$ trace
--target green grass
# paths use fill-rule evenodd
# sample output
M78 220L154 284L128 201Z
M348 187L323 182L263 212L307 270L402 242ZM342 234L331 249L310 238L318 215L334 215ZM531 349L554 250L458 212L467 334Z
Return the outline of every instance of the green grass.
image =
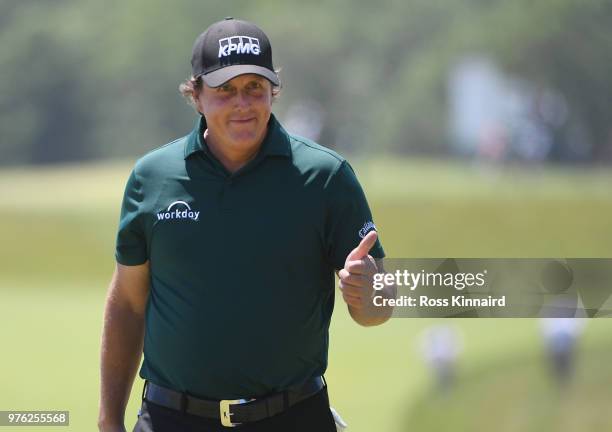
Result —
M3 344L0 359L0 409L70 409L72 431L94 430L98 403L98 353L105 291L113 266L113 246L123 185L131 168L129 163L104 164L0 171L0 338ZM612 354L600 346L610 343L610 326L606 320L591 320L582 345L584 365L569 402L553 399L538 358L540 345L536 320L454 320L467 340L460 380L454 399L435 401L428 412L430 379L415 347L420 330L436 321L421 319L395 319L381 327L365 329L353 324L340 299L332 322L328 378L332 403L356 432L418 430L425 431L451 424L454 430L473 430L485 424L489 430L502 430L492 414L474 424L473 414L484 401L481 394L500 395L508 388L502 424L521 427L538 413L546 413L536 425L540 431L559 430L552 419L562 418L564 431L598 430L579 427L585 419L595 419L612 399L603 383L611 379L606 367ZM612 174L601 171L559 170L482 169L456 163L421 160L358 161L354 165L366 190L389 257L442 257L612 256L612 196L609 192ZM128 428L134 423L141 385L135 386L128 410ZM541 399L548 401L540 411L530 407Z
M597 344L583 341L581 345L588 345L578 350L575 374L569 382L562 386L555 382L546 364L543 351L511 354L500 360L475 367L468 365L459 375L454 388L443 394L429 390L422 393L405 417L405 424L419 424L419 430L444 432L457 431L483 432L493 430L502 432L519 430L527 432L552 431L560 432L581 431L606 431L610 429L609 405L611 399L608 384L612 379L612 370L608 365L612 354L611 337L602 334Z

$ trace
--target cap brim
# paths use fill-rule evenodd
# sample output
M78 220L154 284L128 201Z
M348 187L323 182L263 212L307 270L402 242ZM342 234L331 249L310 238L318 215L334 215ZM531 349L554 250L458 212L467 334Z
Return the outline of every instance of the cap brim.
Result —
M206 85L210 87L218 87L222 85L226 82L240 75L249 74L257 74L267 79L277 86L279 85L279 80L276 73L262 66L250 65L234 65L230 66L227 66L204 75L201 76Z

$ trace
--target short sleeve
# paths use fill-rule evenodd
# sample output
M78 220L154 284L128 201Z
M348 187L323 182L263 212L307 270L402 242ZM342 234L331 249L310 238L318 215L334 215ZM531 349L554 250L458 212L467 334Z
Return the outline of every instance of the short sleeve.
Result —
M343 268L348 255L359 243L368 232L376 229L368 203L362 188L352 168L348 162L342 161L338 168L330 177L326 185L327 213L325 228L325 244L329 260L336 270ZM370 251L370 255L375 258L383 258L385 254L379 238Z
M146 262L148 258L146 237L143 222L143 214L142 209L144 197L142 181L134 169L131 174L126 185L122 204L118 231L117 236L115 256L118 263L129 266L142 264Z

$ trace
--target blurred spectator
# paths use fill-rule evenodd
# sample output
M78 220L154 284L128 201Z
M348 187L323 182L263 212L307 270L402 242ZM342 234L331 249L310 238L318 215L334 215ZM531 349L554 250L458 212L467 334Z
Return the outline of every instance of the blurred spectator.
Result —
M319 139L324 126L325 112L322 106L314 100L308 100L308 99L291 105L285 114L285 125L286 129L293 133L315 141Z
M420 341L422 354L436 381L436 387L438 391L444 392L451 388L455 381L457 364L457 360L463 348L462 338L460 333L453 327L446 325L436 325L425 329L421 335Z
M563 385L567 383L573 375L575 366L575 356L577 341L584 328L585 323L583 319L573 318L544 318L540 321L544 342L545 348L547 352L549 364L555 379L559 384Z

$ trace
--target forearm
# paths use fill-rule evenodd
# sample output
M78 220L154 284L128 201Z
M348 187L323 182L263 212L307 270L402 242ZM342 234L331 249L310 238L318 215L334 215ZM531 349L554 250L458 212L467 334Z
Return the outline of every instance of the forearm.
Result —
M119 424L123 428L125 411L133 383L140 361L143 347L144 329L144 315L133 311L110 298L106 306L101 348L101 394L98 424L101 431L107 431L124 430L116 428Z
M376 306L373 301L373 297L360 309L350 305L348 306L349 312L354 321L363 326L376 326L385 323L391 317L393 310L393 306L389 306L385 301L385 306ZM381 296L384 299L395 299L397 296L397 289L395 285L387 285L381 290L377 290L373 292L373 296Z

